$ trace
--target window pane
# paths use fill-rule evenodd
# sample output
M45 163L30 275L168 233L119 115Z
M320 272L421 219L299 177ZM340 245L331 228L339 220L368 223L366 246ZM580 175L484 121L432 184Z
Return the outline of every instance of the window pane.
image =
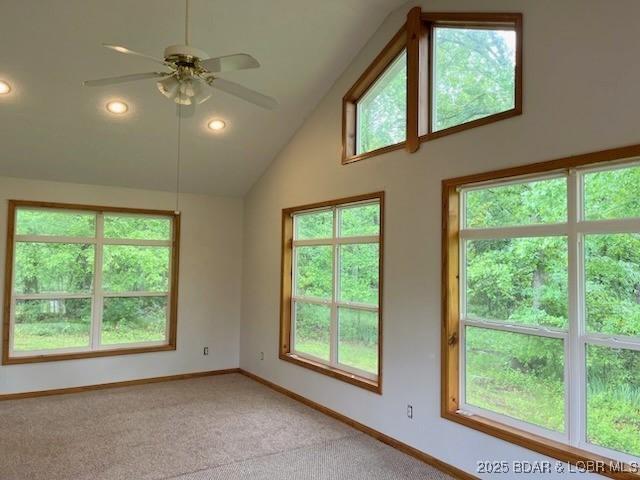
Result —
M608 234L604 235L585 235L585 286L587 325L588 331L624 335L640 335L640 234Z
M23 300L17 300L15 304L15 324L13 332L13 347L15 352L21 352L78 347L90 347L90 337L92 302L90 298L82 299Z
M380 230L380 205L378 203L369 205L348 207L340 209L340 237L378 235Z
M340 257L340 285L339 298L343 301L362 303L373 305L378 305L379 271L379 244L364 244L342 245L339 247Z
M368 152L383 147L396 144L406 140L406 83L407 79L406 64L406 52L403 52L373 84L357 103L356 154Z
M492 240L466 241L466 307L467 317L560 328L567 329L568 307L567 279L568 273L567 242L565 237L541 237Z
M588 378L587 399L587 442L640 457L640 379L640 352L589 345L587 349L587 374Z
M562 340L473 327L466 327L466 403L505 415L555 431L564 431L564 348Z
M168 292L169 264L170 249L166 247L133 246L125 245L105 245L103 258L103 290L111 292L148 291L159 292Z
M333 210L301 214L295 214L295 240L310 239L320 239L333 238Z
M329 306L297 302L295 304L295 341L294 346L296 352L311 355L327 361L330 359L330 333L331 311Z
M89 293L92 289L94 266L94 246L90 244L27 243L22 241L15 244L15 270L14 293L19 294L52 293Z
M101 344L106 345L133 343L156 342L166 340L167 306L167 296L159 297L108 297L104 298L101 338Z
M304 296L330 299L332 297L333 283L333 246L306 246L295 248L296 261L295 290L297 296Z
M514 30L505 30L439 27L435 28L434 41L434 57L433 130L437 131L515 108L515 58L516 36Z
M586 220L597 220L636 217L640 217L640 197L637 191L640 180L640 166L631 167L605 171L588 173L584 174L584 204Z
M465 205L466 228L504 227L509 226L562 223L567 222L567 185L565 177L524 183L505 185L498 185L480 189L467 191L464 195Z
M132 239L159 240L171 240L171 220L168 218L125 216L105 215L104 220L104 238Z
M96 217L95 213L69 212L64 212L52 210L32 210L19 208L17 211L16 230L16 235L35 235L58 236L81 237L95 237L95 227Z
M338 355L339 363L375 374L378 374L378 313L347 308L339 308L339 336Z

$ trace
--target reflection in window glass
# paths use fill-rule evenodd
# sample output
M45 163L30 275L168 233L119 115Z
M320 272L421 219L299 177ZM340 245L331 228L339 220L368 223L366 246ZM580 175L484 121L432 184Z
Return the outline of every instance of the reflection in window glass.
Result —
M398 57L372 85L356 104L356 155L405 141L406 136L406 110L407 106L406 89L407 76L406 63L406 54L404 50Z
M469 28L438 27L434 28L433 120L433 131L441 130L515 108L515 71L516 33L512 30Z

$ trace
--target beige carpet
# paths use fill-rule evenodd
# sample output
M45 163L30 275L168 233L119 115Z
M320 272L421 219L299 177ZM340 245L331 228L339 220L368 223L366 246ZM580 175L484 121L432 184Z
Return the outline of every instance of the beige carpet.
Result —
M224 479L316 479L320 480L389 479L441 480L451 478L438 471L390 448L333 419L311 409L239 374L228 375L58 396L0 402L0 480L129 480L160 479L193 480Z

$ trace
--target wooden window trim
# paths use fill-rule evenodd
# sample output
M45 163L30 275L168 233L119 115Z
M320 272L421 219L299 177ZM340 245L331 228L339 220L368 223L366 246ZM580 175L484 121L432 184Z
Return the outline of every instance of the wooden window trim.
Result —
M454 12L425 12L421 14L423 39L425 35L428 52L427 82L428 107L426 127L420 129L420 142L431 141L445 136L510 118L522 114L523 90L523 17L521 13L492 13L480 12L476 13ZM433 85L433 27L448 26L475 28L484 28L509 26L513 28L516 34L515 97L515 108L433 132L433 89L428 86Z
M382 394L383 334L383 283L384 245L384 191L377 192L282 209L281 284L279 358L283 360L365 389L378 394ZM364 377L296 355L291 350L291 312L293 289L292 269L293 265L293 214L300 212L352 203L363 202L368 200L378 200L380 205L379 262L378 317L378 366L377 381Z
M465 12L422 12L420 7L414 7L408 12L406 22L355 83L343 98L342 113L342 165L347 164L403 148L412 153L418 150L421 143L433 140L456 133L520 115L523 111L523 17L521 13ZM433 26L440 25L475 28L502 27L508 26L513 28L516 34L515 108L433 132L433 116L432 109L433 91L431 87L433 78ZM366 153L356 154L356 103L405 47L407 54L407 109L406 140L397 144L386 146Z
M8 200L6 252L5 250L5 266L2 341L2 365L24 364L123 355L176 350L177 340L177 314L179 269L180 225L181 215L174 211L102 206L19 200ZM169 299L170 307L168 322L169 326L167 344L144 347L137 346L132 348L122 347L92 351L81 352L11 357L9 349L10 341L10 328L11 302L13 283L13 277L16 211L20 207L44 208L62 210L88 211L98 213L120 213L169 217L172 221L171 260L170 271L171 271Z
M441 417L559 460L583 467L595 472L614 479L640 479L640 474L630 468L626 471L617 471L610 466L620 463L615 460L525 431L479 415L469 416L459 412L459 376L460 372L459 357L459 257L458 253L459 239L459 188L464 185L513 177L564 170L604 162L626 159L640 156L640 144L628 146L488 172L443 180L442 185L442 320L441 339Z
M357 128L356 109L356 104L386 70L389 66L407 46L406 36L406 26L403 25L344 96L342 103L342 164L351 163L405 147L406 140L399 143L383 147L356 155L356 132Z

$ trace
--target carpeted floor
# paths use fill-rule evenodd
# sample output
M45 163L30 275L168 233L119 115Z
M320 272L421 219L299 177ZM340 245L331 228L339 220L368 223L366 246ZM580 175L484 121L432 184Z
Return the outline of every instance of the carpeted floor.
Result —
M226 375L58 396L0 402L0 480L210 480L262 479L365 480L444 480L450 477L347 426L239 374Z

